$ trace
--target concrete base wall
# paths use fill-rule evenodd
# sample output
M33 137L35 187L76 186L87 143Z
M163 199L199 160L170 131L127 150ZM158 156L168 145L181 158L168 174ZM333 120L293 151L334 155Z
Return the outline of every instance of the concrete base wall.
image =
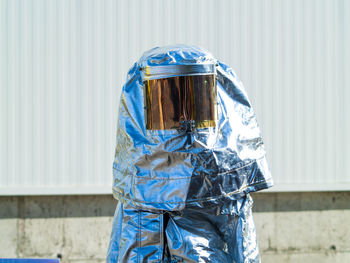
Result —
M0 197L0 257L20 257L29 258L34 257L49 258L62 257L62 263L104 263L108 244L116 201L110 196L27 196L25 197ZM254 201L254 218L263 262L350 262L350 192L324 192L322 193L257 193L253 195Z

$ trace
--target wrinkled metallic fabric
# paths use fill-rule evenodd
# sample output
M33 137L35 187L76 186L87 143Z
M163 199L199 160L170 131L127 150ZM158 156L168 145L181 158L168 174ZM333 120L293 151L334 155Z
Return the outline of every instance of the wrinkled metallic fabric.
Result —
M118 200L107 258L107 262L259 262L259 256L256 240L255 229L251 213L252 201L249 193L272 187L273 181L267 163L263 141L256 117L243 86L231 68L216 59L206 50L192 46L178 45L151 49L143 54L139 61L130 69L121 95L117 133L117 142L113 167L113 195ZM179 129L169 130L146 130L144 81L187 75L203 75L215 73L216 77L218 121L216 127L198 128L188 131Z
M153 212L146 210L140 210L119 201L115 214L110 245L109 244L107 262L216 262L220 263L245 262L260 262L255 230L251 209L253 201L248 193L244 198L227 203L227 209L219 211L215 206L200 209L194 208L186 208L181 211L165 211Z

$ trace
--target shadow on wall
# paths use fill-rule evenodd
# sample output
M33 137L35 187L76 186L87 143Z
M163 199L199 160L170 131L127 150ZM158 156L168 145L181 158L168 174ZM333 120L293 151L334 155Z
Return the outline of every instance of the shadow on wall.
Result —
M301 211L315 211L338 210L350 210L350 192L295 192L293 193L258 193L252 194L254 201L253 212L278 212Z
M95 195L93 196L89 195L65 196L29 196L7 197L0 197L0 218L47 218L92 217L100 217L113 216L117 202L112 195Z
M30 196L0 197L0 218L54 218L77 217L98 217L113 216L117 201L110 195L97 195L93 196L87 195L81 195L79 196ZM350 192L303 192L299 193L258 193L252 194L254 201L253 212L272 212L295 211L311 211L334 210L350 210Z

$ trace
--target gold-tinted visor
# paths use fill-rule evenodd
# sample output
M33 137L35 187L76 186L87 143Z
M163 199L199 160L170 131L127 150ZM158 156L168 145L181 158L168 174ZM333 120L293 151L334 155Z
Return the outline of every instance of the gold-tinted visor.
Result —
M215 74L203 75L183 76L160 79L148 80L144 81L146 105L146 129L153 130L180 129L182 121L194 121L196 128L212 127L216 125L217 119L217 96Z

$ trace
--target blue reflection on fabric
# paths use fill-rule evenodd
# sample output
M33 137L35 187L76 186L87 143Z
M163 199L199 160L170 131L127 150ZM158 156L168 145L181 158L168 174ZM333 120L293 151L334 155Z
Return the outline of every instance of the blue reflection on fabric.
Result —
M120 99L115 158L113 165L113 195L118 201L114 219L112 233L107 255L107 262L260 262L260 259L251 209L253 203L250 193L271 187L273 182L266 158L266 154L259 126L253 109L241 82L231 68L214 58L207 50L193 46L178 45L155 48L145 52L129 71ZM143 81L148 78L162 78L178 76L178 71L166 71L172 65L203 65L210 64L215 65L218 107L218 124L214 127L197 129L189 134L178 130L147 130L145 123L145 103ZM153 68L158 75L147 76L144 69ZM209 67L202 68L207 71Z

